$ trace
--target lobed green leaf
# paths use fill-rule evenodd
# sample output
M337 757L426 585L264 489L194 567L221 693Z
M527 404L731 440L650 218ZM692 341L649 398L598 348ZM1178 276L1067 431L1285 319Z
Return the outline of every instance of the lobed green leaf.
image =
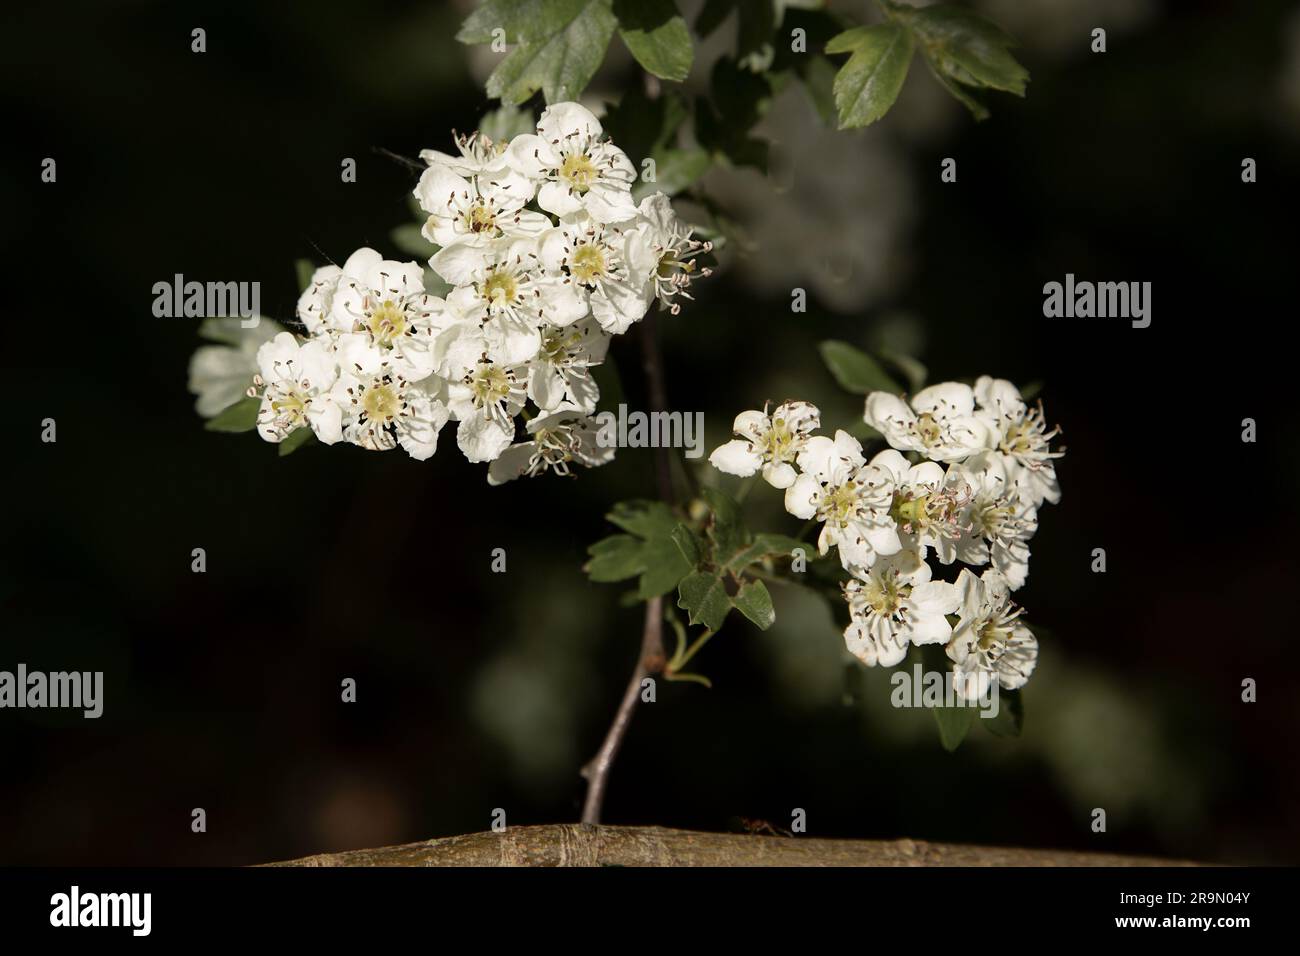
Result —
M218 432L239 433L255 429L260 408L261 400L257 398L245 397L219 413L205 423L205 429Z
M820 343L819 350L823 360L840 386L848 391L858 394L866 394L872 391L885 391L900 394L904 389L887 374L879 362L861 350L847 343L836 340L827 340Z

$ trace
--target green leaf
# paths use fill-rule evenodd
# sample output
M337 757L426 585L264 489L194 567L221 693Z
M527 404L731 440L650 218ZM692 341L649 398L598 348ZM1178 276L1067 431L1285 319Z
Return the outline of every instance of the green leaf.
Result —
M585 568L591 580L598 582L616 581L640 575L636 595L639 600L645 600L671 591L695 566L684 554L674 533L682 527L672 509L664 502L641 500L618 502L607 516L609 521L630 533L614 535L597 542L588 548L591 558Z
M827 54L852 53L850 58L838 72L833 87L840 129L864 127L882 117L894 104L905 80L914 52L914 44L912 32L897 23L886 23L868 27L858 27L835 36L826 46Z
M976 708L969 706L958 706L950 707L942 706L931 709L938 727L941 745L949 752L955 751L960 745L969 731L973 722L976 718Z
M304 445L309 443L315 439L314 431L309 427L299 427L289 434L278 446L278 454L282 457L293 453Z
M718 575L697 571L686 576L680 581L678 606L688 611L690 625L701 624L713 632L720 628L732 605L722 580Z
M616 503L606 517L611 523L641 538L648 538L656 535L669 536L678 524L678 519L669 505L659 501L636 499Z
M752 580L743 585L733 600L734 606L748 619L762 630L766 630L775 621L775 613L770 594L761 580Z
M999 710L997 716L989 718L981 718L978 722L994 735L1008 737L1018 737L1022 733L1024 717L1023 699L1020 690L1003 690L999 687L998 691Z
M602 539L589 546L588 552L591 557L584 569L592 581L600 583L619 581L641 574L645 569L643 550L644 543L633 535L619 534Z
M1045 383L1041 380L1035 380L1020 388L1021 398L1028 403L1038 396L1041 392Z
M281 324L262 316L256 326L245 328L242 324L246 319L236 316L228 317L213 317L202 320L197 330L199 336L210 341L238 348L249 342L260 344L271 339L285 328ZM251 379L252 371L245 377Z
M421 262L426 262L437 252L439 247L428 241L423 235L420 226L414 223L407 223L395 227L390 233L390 240L401 252L413 256Z
M644 600L672 591L683 577L693 570L694 564L688 561L681 551L678 543L670 533L647 538L642 550L642 557L645 567L638 586L638 594Z
M834 95L834 84L837 73L835 65L824 57L814 56L800 74L800 78L811 102L822 122L828 126L834 126L837 121L837 113Z
M850 435L862 442L882 440L884 436L880 431L867 424L863 419L852 423L845 429Z
M505 142L513 139L516 135L535 132L535 118L531 110L525 110L513 105L507 104L485 114L481 119L478 126L480 132L495 142Z
M617 104L609 105L601 121L605 131L639 168L640 161L676 143L679 128L689 115L689 110L682 96L670 90L663 91L659 97L651 99L639 85L625 92Z
M444 298L449 294L453 287L434 271L426 266L422 269L424 289L428 294Z
M949 93L960 103L967 108L977 122L981 122L989 118L991 113L983 104L964 87L939 71L937 67L926 58L932 74Z
M728 161L735 166L752 166L766 173L768 156L768 142L750 136L751 130L768 110L772 96L772 88L766 77L744 69L735 62L724 58L717 61L710 76L710 101L698 101L695 113L695 130L697 141L714 156Z
M234 433L251 431L256 427L261 401L257 398L247 397L235 403L219 413L205 423L205 430Z
M671 536L683 557L694 569L699 563L702 556L702 543L697 535L684 524L678 524L672 531Z
M295 269L297 281L300 292L305 291L312 283L312 277L316 268L310 260L304 258L295 259Z
M841 387L856 394L866 394L873 391L902 392L902 387L890 377L876 360L860 350L842 341L827 340L820 343L819 350L823 360Z
M762 533L755 536L753 541L743 547L729 558L725 559L724 566L733 573L739 573L751 564L769 556L790 557L795 548L807 548L806 544L788 536L777 534Z
M703 148L660 150L651 157L655 164L654 180L645 181L638 177L632 188L632 198L637 201L655 192L661 192L670 197L690 187L706 173L711 166L710 156Z
M613 9L619 23L619 32L625 44L641 66L654 75L675 82L684 81L689 73L694 54L690 32L672 0L614 0Z
M734 500L718 489L706 488L701 494L712 512L708 527L708 534L714 545L715 554L721 558L735 553L749 541L749 534L743 523L739 507Z
M991 21L966 8L945 4L941 4L910 11L905 20L915 32L926 55L940 73L957 82L965 85L995 89L1023 96L1030 75L1009 51L1018 44L1012 37Z
M507 104L521 104L540 89L548 103L576 100L601 64L618 23L611 9L611 0L486 0L467 18L457 36L462 43L491 43L495 29L502 29L507 43L516 44L487 79L487 94Z
M909 391L913 393L921 390L924 386L928 376L928 371L925 365L918 360L908 355L888 349L878 349L877 351L881 358L902 374L907 381Z

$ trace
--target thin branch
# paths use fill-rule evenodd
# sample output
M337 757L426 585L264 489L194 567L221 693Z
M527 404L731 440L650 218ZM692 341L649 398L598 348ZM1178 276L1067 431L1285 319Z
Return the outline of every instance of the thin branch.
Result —
M417 161L382 147L372 145L371 149L373 153L389 159L412 170L421 171L427 168L427 164L422 161Z
M663 597L655 597L646 602L641 648L634 669L612 723L597 754L582 770L588 786L582 817L582 823L594 825L599 823L612 765L621 746L641 694L641 683L646 676L662 673L666 660L662 636L663 622ZM641 322L642 365L646 376L650 412L667 411L666 389L659 347L655 314L649 312ZM670 451L662 446L655 449L656 478L660 498L668 503L673 500Z
M641 683L645 677L662 672L665 662L665 653L662 641L662 597L655 597L646 602L642 643L637 662L613 721L597 754L582 770L582 775L589 781L582 817L583 824L598 824L611 769L622 743L641 694Z
M640 324L643 370L646 377L650 413L665 412L668 407L665 382L658 338L657 315L652 311L647 313ZM659 495L662 500L671 502L673 497L671 470L671 453L662 443L655 450L655 464Z

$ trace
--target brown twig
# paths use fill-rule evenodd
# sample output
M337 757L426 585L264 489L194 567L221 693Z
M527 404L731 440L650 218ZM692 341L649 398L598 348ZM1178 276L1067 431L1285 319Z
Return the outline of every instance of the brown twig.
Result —
M598 824L611 769L626 733L641 694L641 683L647 676L661 672L666 661L662 638L662 597L655 597L646 602L644 627L641 648L635 667L613 721L597 754L582 770L582 775L589 781L582 817L583 824Z
M597 754L581 771L588 782L581 823L594 825L599 823L610 772L640 698L642 681L648 676L661 673L667 660L662 639L663 617L663 597L656 597L646 601L641 647L634 669L612 723ZM646 377L650 412L667 411L667 397L654 313L648 313L641 323L642 366ZM672 502L671 459L667 448L658 446L655 450L656 475L659 497L666 502Z

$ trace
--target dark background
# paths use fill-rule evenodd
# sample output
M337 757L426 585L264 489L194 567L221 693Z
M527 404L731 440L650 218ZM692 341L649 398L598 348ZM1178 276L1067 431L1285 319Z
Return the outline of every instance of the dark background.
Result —
M388 231L407 222L411 171L371 151L443 148L493 106L453 36L465 6L434 3L42 5L6 11L4 217L6 503L0 559L0 668L105 670L106 711L96 722L58 712L0 711L0 863L244 863L485 829L499 806L513 825L576 820L583 790L576 772L601 739L637 650L641 611L618 607L619 587L590 585L579 568L613 501L654 492L649 450L623 450L614 465L574 481L546 478L493 489L457 452L450 429L433 460L313 447L284 460L254 436L205 433L185 384L195 321L152 317L152 285L177 273L201 280L261 280L264 313L289 318L297 296L294 259L340 260L365 243L396 256ZM1024 601L1042 639L1040 669L1026 689L1026 735L1013 741L978 732L954 756L941 751L928 714L891 710L886 675L847 664L827 611L799 594L777 593L778 625L765 635L734 619L697 661L715 688L660 683L658 703L640 709L612 780L605 821L722 830L749 816L788 828L793 807L807 810L810 835L946 840L1145 853L1239 863L1300 860L1294 607L1296 519L1293 416L1298 116L1279 105L1291 4L1167 3L1092 56L1084 26L1071 56L1027 42L1019 57L1033 73L1028 98L994 97L992 119L978 126L957 109L930 136L909 136L899 115L852 137L865 148L887 140L914 184L895 282L866 307L789 313L789 293L762 294L734 252L679 319L662 317L672 405L705 413L710 447L725 439L736 411L795 396L820 402L830 428L860 417L860 401L838 393L817 360L817 341L909 336L935 380L984 374L1043 382L1048 418L1064 426L1063 503L1043 510ZM1041 286L1070 272L1089 279L1153 281L1153 324L1044 319ZM797 524L760 485L749 500L755 523L794 534ZM645 407L632 335L613 348L632 407ZM617 55L591 90L611 100L639 78ZM756 173L723 173L757 195L772 187ZM943 156L959 158L959 183L939 183ZM359 160L358 183L339 182L343 156ZM38 180L43 157L58 159L57 185ZM1259 703L1240 703L1242 678L1259 681ZM1258 160L1259 183L1240 182L1242 157ZM339 702L342 678L358 680L358 703ZM207 29L208 53L190 53L192 27ZM191 808L207 809L208 833L190 832ZM816 156L801 155L795 176L818 177ZM207 574L190 573L193 547L207 549ZM1245 416L1258 420L1259 443L1240 442ZM1108 833L1090 831L1092 807L1107 809ZM490 573L490 552L507 549L508 573ZM1108 573L1090 573L1094 547L1107 549ZM57 419L57 444L39 441L44 417Z

